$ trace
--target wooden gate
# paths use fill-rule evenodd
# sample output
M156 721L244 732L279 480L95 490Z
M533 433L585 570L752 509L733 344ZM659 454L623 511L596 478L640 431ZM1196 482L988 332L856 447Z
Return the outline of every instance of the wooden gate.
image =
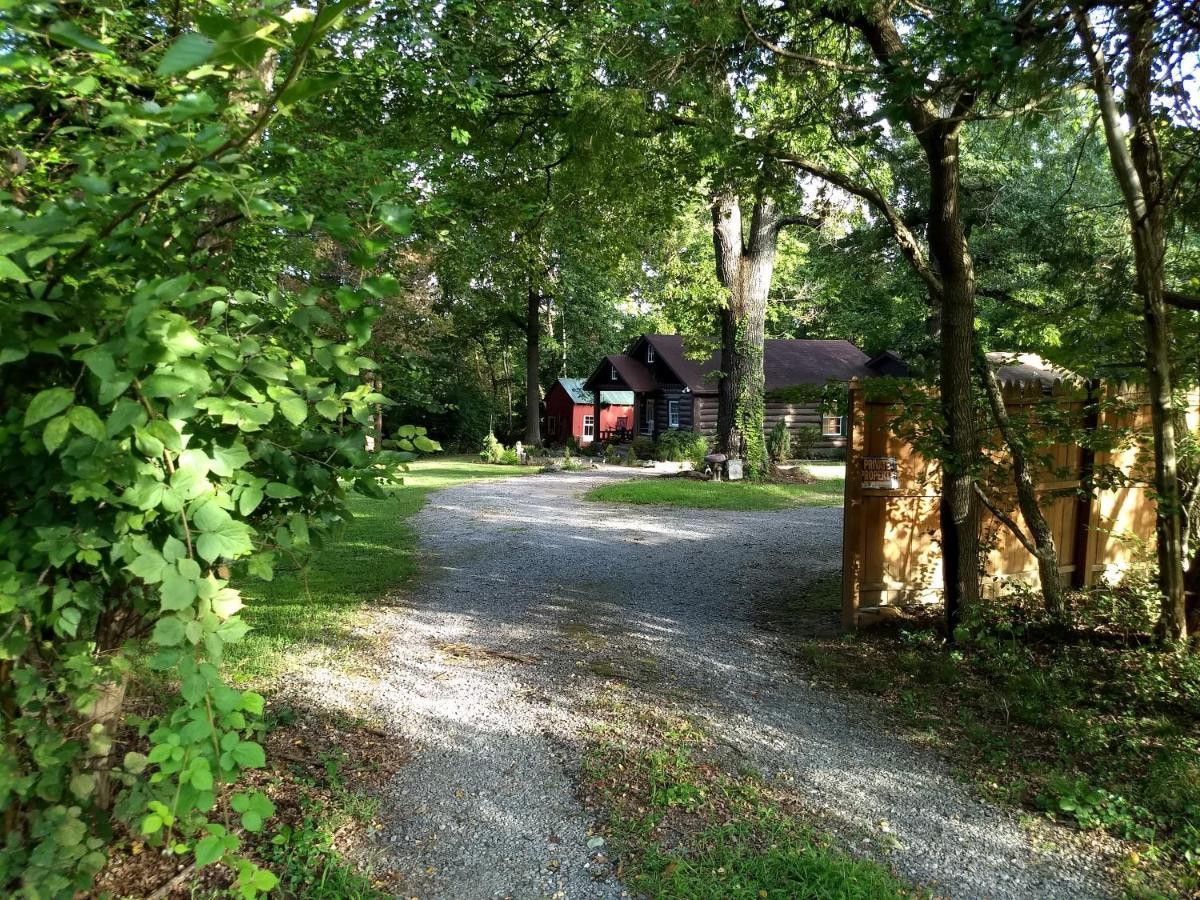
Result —
M1115 580L1154 542L1154 504L1150 495L1149 412L1143 387L1095 385L1090 393L1060 383L1047 392L1040 382L1004 385L1005 403L1014 418L1065 420L1096 437L1125 434L1125 443L1098 453L1088 448L1095 440L1055 443L1038 449L1042 507L1055 536L1063 581L1081 589L1104 578ZM942 570L939 528L939 475L937 463L922 456L899 424L905 401L895 394L870 396L863 383L853 382L849 390L847 467L844 506L842 616L845 628L857 628L862 612L880 606L940 601ZM989 512L982 510L980 533L984 596L995 596L1011 578L1037 582L1037 565L1031 553ZM1092 483L1093 476L1119 472L1131 479L1126 484L1092 492L1080 491L1080 483ZM1010 485L994 485L994 502L1023 526ZM1191 397L1189 421L1195 427L1196 396ZM994 460L1003 463L1002 453L993 450Z

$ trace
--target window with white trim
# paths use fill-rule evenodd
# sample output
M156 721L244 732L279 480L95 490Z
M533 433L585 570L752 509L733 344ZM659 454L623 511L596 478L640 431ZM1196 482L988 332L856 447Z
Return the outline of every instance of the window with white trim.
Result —
M822 424L822 436L843 436L844 432L844 417L833 415L824 415L821 420Z
M671 399L668 403L668 428L679 428L679 401Z
M618 373L615 365L610 365L610 380L614 382L618 380Z
M583 418L583 429L582 436L589 438L594 436L594 415L585 415Z
M646 359L647 364L652 364L655 360L655 351L653 345L647 344Z

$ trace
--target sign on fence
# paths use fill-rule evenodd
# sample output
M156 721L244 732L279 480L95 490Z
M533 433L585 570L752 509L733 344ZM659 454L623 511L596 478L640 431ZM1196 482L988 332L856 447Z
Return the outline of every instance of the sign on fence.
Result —
M894 490L899 488L899 472L896 457L860 457L861 471L861 479L860 486L864 489L875 489Z

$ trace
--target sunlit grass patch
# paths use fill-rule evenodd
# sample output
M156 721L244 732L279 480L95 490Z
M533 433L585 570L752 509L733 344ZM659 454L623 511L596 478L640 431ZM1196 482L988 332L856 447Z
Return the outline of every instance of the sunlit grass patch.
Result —
M413 463L401 486L391 489L387 498L377 500L355 495L350 504L354 516L324 549L312 555L303 567L279 564L272 582L246 578L238 584L247 603L243 616L253 628L241 644L232 648L228 666L233 678L242 680L280 675L305 653L321 648L338 655L354 655L356 646L348 631L354 612L366 604L409 582L418 570L416 551L418 536L408 520L422 508L430 491L476 480L532 474L532 469L488 465L469 458L432 458Z
M708 738L684 720L669 720L643 712L632 729L619 725L601 730L589 749L582 769L585 798L602 811L605 837L621 861L624 882L639 895L653 897L724 898L879 898L912 896L917 893L880 864L849 855L801 818L795 801L777 791L748 768L732 773L711 757Z
M738 481L734 482L709 482L678 478L643 478L594 488L585 494L585 499L599 502L750 511L764 511L811 506L841 506L844 490L844 479L823 479L810 484Z

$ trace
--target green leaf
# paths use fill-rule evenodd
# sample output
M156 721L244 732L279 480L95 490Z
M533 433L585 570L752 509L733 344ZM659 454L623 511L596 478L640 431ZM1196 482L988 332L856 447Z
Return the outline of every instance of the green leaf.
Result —
M85 799L93 793L96 783L93 775L86 773L77 773L71 778L70 785L71 792L79 799Z
M225 643L230 644L239 642L249 630L249 626L239 617L234 616L223 622L217 629L217 633Z
M238 504L239 513L243 516L249 516L260 504L264 495L262 490L256 487L248 486L243 489L239 497Z
M166 76L193 69L207 61L213 53L215 45L211 39L195 32L189 32L176 40L163 56L156 70L158 75Z
M224 854L224 843L223 838L215 835L211 835L201 839L197 844L194 852L196 866L200 868L218 861Z
M14 281L20 283L27 283L29 279L25 272L15 263L6 256L0 256L0 281Z
M195 582L181 574L175 568L165 570L162 576L162 586L160 591L161 607L164 611L172 611L184 609L190 606L196 598L197 592Z
M306 420L308 413L308 407L303 398L293 395L278 400L280 410L292 425L298 426L302 425Z
M51 24L47 30L47 34L58 43L67 46L92 52L111 55L112 50L89 35L72 22L60 20Z
M59 413L74 401L74 392L67 388L57 387L47 389L40 392L32 399L26 411L24 422L25 426L29 426Z
M152 635L153 642L162 646L175 646L181 643L185 636L185 623L176 616L170 616L158 619Z
M166 373L157 373L147 378L142 384L141 392L144 396L152 398L174 398L188 391L192 387L188 380L177 375Z
M142 554L126 567L132 574L149 584L159 583L162 579L168 563L156 550L150 550Z
M290 106L328 90L341 80L340 76L319 76L300 79L279 96L279 105L285 107Z
M210 769L207 760L201 759L193 767L191 771L191 780L192 786L198 790L207 791L213 788L214 780Z
M259 744L249 741L241 741L232 749L231 754L235 762L243 768L263 768L266 762L264 750Z
M327 397L318 402L315 407L318 413L327 419L332 420L336 419L340 413L342 408L340 403L334 398Z
M160 816L152 813L147 815L142 821L140 828L143 834L150 835L154 834L161 830L163 826L163 822Z
M43 442L48 452L53 453L62 443L69 431L70 427L69 417L64 415L52 419L46 426L43 432Z
M162 501L164 493L166 489L165 485L152 479L147 478L126 490L121 497L122 501L142 510L148 510L158 506Z
M123 432L129 427L144 417L144 412L140 405L131 399L124 399L117 403L108 419L106 433L109 438L115 437Z
M294 498L302 496L301 492L293 486L278 482L271 482L266 487L266 495L274 499L285 499Z
M106 430L103 422L92 408L83 406L73 406L68 414L71 425L82 433L98 441L106 440Z

